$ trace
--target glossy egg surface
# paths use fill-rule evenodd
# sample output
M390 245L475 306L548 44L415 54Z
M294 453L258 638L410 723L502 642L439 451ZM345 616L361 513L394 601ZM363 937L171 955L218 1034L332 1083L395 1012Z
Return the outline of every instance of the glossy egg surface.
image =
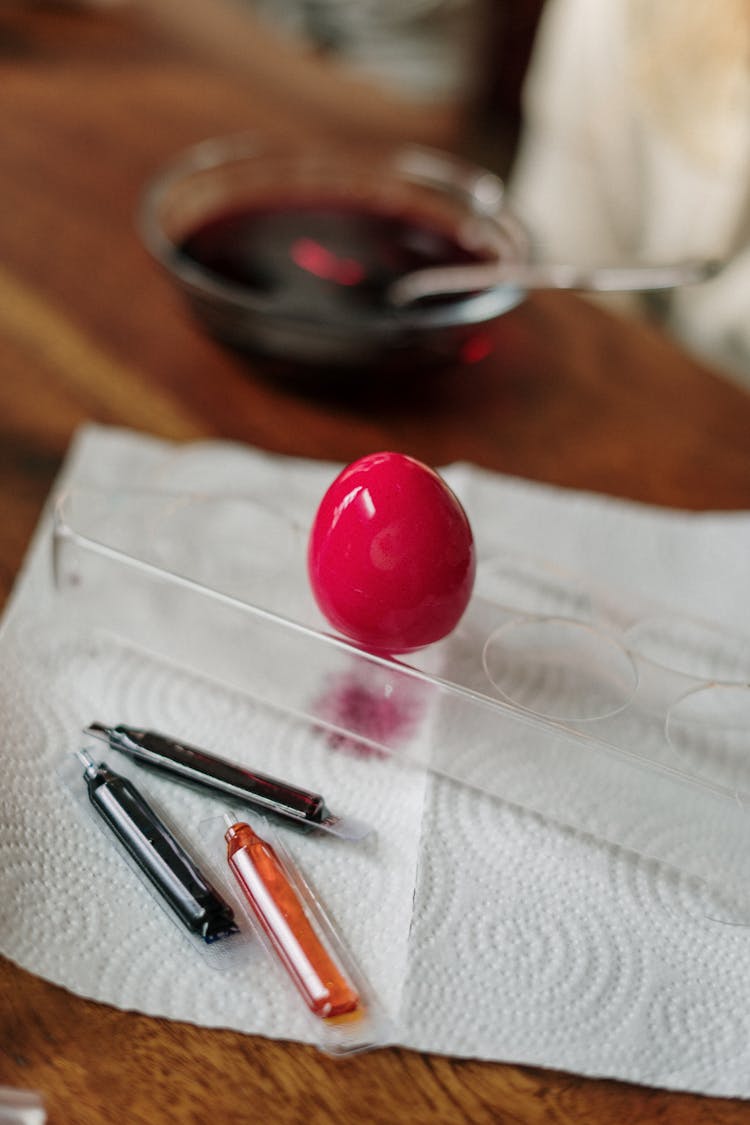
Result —
M468 603L475 579L475 554L471 527L461 504L437 472L411 457L395 452L379 452L362 458L345 468L326 491L315 516L308 547L308 572L312 589L320 609L334 628L370 651L385 654L402 653L424 647L446 636L457 624Z

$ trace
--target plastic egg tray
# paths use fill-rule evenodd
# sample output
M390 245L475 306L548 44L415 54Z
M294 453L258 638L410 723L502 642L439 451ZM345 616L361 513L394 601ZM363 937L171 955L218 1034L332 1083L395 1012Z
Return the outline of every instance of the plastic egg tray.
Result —
M55 584L78 618L177 665L327 732L333 742L350 741L431 771L691 875L721 890L730 922L750 923L750 905L744 906L750 814L750 638L730 634L705 621L675 615L650 604L617 604L543 562L508 555L480 565L476 591L458 628L445 640L407 658L376 657L328 631L314 603L305 574L306 530L249 500L209 496L75 490L59 499L54 520Z

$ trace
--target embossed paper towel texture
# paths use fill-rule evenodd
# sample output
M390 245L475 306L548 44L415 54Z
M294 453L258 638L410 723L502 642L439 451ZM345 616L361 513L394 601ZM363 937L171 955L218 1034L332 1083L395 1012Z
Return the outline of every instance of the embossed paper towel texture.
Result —
M2 945L5 952L32 970L88 996L144 1011L276 1036L306 1038L308 1029L278 979L269 977L256 957L233 983L204 967L126 869L118 869L94 827L77 819L61 799L51 771L77 745L76 728L93 717L147 723L241 756L251 742L257 765L295 770L312 787L323 787L333 806L375 821L377 838L354 850L335 841L307 840L299 845L319 887L390 1013L401 1014L396 1039L419 1049L545 1065L707 1093L750 1096L750 930L713 921L700 886L656 863L590 840L470 789L388 763L342 758L337 767L316 737L291 723L262 716L245 699L79 632L64 620L48 582L49 527L42 527L8 612L0 646L0 700L7 782L4 791ZM744 515L689 516L560 491L456 466L445 473L465 502L485 559L512 543L519 553L548 558L597 582L750 631L750 611L741 596L750 544L750 520ZM293 517L308 520L335 467L267 457L236 447L210 443L178 451L135 435L91 428L79 440L67 473L97 484L154 484L241 492L247 480ZM149 789L181 823L194 823L206 817L206 799L149 776Z
M79 628L50 588L50 526L42 527L8 612L1 644L0 716L4 733L3 831L1 835L3 892L0 919L3 950L27 967L82 994L126 1008L269 1035L305 1039L310 1033L301 1007L257 951L241 972L220 973L189 946L94 825L79 815L56 778L57 766L80 745L79 730L94 718L154 727L323 793L332 808L373 823L377 835L354 848L331 838L295 839L294 846L389 1011L398 1011L405 972L425 778L387 762L329 757L320 736L259 709L235 693L170 669L145 655ZM203 448L185 459L185 487L192 487L191 473L199 465L202 488L257 489L291 516L309 507L331 477L331 470ZM179 486L180 475L170 448L125 434L90 430L78 444L68 468L68 479L112 487ZM131 773L140 786L190 838L202 835L205 821L226 806L151 774ZM106 754L111 766L128 773L126 760Z

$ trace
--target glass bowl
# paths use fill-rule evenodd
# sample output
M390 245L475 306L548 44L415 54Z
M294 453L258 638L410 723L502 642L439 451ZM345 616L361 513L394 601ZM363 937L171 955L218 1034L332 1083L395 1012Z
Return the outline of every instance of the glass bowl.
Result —
M528 261L527 233L505 205L503 183L491 173L448 154L412 145L374 153L331 147L271 147L249 135L206 140L182 153L145 186L137 221L145 247L170 274L200 324L222 343L251 358L252 370L310 391L390 384L403 386L403 379L476 363L493 349L488 324L523 300L523 291L505 284L461 294L426 297L401 306L390 300L391 286L403 274L430 267Z

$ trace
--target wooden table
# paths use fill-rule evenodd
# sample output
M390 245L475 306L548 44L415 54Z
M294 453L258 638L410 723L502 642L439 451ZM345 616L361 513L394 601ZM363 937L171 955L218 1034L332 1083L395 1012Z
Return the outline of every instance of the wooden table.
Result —
M626 324L570 294L536 296L498 323L496 359L467 378L443 381L420 403L347 407L306 400L270 386L198 332L134 235L133 212L142 184L160 162L188 142L245 127L289 136L346 131L352 124L322 110L314 120L270 83L228 68L126 10L99 16L64 10L0 8L0 396L0 594L7 597L45 498L76 426L87 419L129 426L178 440L212 436L245 441L269 450L344 461L382 447L400 448L436 465L463 458L506 473L662 504L694 508L750 508L750 396L698 365L647 326ZM510 1065L485 1064L388 1049L338 1064L301 1045L283 1044L120 1012L74 997L4 961L0 975L2 994L0 1083L41 1090L53 1125L128 1122L423 1122L737 1122L750 1118L747 1103L706 1099Z

